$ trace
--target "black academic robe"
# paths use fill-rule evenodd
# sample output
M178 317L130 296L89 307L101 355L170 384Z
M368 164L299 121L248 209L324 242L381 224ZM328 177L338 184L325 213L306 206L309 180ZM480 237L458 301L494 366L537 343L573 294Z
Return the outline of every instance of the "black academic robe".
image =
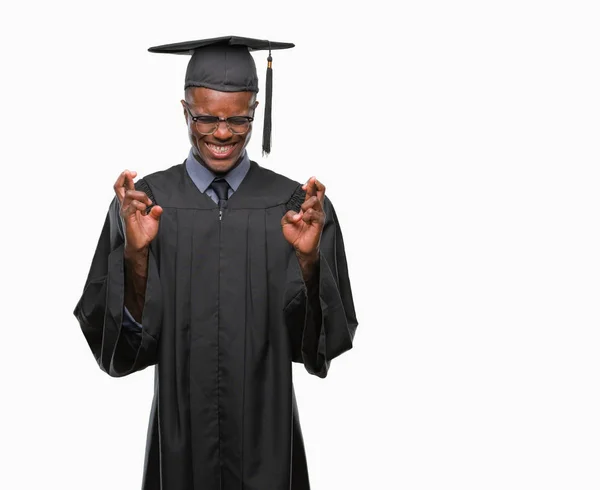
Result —
M182 164L143 178L163 212L157 237L150 245L148 276L141 335L122 327L124 300L123 235L116 198L112 203L100 237L82 296L74 312L99 366L111 376L121 377L155 364L155 391L150 418L142 490L308 490L310 484L292 381L292 362L302 362L310 373L325 378L331 360L351 348L357 322L354 309L341 231L331 201L325 200L326 221L321 240L317 283L308 289L304 283L295 253L283 236L280 222L287 209L299 209L304 194L298 183L252 163L249 172L220 215L218 206L195 186ZM307 291L314 291L314 298L307 297Z

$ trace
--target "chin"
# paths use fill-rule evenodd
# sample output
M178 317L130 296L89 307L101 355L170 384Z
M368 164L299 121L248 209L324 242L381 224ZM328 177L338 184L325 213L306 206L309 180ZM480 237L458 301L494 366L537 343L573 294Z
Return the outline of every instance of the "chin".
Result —
M240 159L238 157L234 159L221 160L217 160L208 158L202 158L207 167L212 171L216 173L225 173L229 171L235 164Z
M237 148L234 148L234 152L233 152L225 158L219 158L214 155L205 147L203 142L199 142L198 146L194 144L197 154L207 168L216 173L225 173L235 166L243 154L244 149L242 145L236 144ZM241 151L238 149L242 147Z

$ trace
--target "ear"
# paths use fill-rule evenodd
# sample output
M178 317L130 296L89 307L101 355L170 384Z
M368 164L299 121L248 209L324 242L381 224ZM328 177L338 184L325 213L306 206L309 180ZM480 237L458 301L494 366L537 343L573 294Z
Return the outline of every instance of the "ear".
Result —
M181 102L186 123L188 122L188 119L189 115L187 110L186 109L186 104L184 100L179 101Z

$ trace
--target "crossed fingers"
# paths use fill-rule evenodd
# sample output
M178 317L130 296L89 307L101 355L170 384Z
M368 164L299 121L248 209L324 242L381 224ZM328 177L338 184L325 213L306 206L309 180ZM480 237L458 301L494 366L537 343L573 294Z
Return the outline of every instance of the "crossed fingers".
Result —
M301 219L307 223L311 223L315 222L320 223L324 223L325 219L325 215L323 206L326 187L322 183L318 181L316 177L311 177L303 186L303 188L306 192L305 200L301 207Z
M114 185L114 191L120 203L121 215L124 218L138 211L145 213L146 209L152 204L152 202L145 192L135 190L135 185L133 180L138 172L126 170L120 174Z

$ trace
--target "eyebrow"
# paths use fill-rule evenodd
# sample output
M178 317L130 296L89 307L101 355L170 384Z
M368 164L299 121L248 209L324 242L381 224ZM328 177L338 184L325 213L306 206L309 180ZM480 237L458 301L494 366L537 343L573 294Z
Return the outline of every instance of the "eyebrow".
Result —
M204 113L192 113L191 109L186 103L186 108L191 115L195 117L204 116L216 117L218 118L220 117L212 114ZM248 113L246 114L237 114L228 116L226 119L233 117L253 117Z

